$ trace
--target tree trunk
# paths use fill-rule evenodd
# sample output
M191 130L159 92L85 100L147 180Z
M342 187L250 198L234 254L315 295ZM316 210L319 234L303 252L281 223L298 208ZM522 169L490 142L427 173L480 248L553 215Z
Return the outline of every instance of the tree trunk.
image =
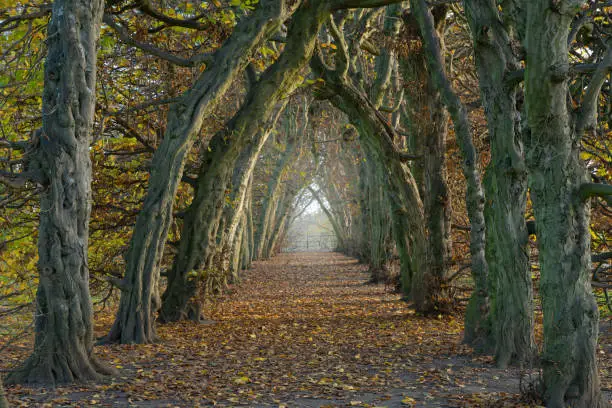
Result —
M5 394L4 388L2 382L0 382L0 408L9 408L9 405L7 400Z
M276 32L288 14L282 0L262 0L251 18L246 18L238 24L232 35L214 55L213 60L191 88L182 96L180 101L172 105L168 114L168 123L164 137L152 160L148 191L141 211L138 216L126 258L126 268L120 304L115 321L107 337L107 341L125 343L150 343L155 341L155 316L160 305L157 283L159 279L160 263L172 218L173 202L182 176L186 156L195 140L205 118L213 111L236 78L244 73L251 54L270 36Z
M606 406L601 393L596 360L596 347L598 332L598 310L590 284L590 264L589 205L579 194L581 185L587 181L585 168L579 157L581 132L575 132L573 125L580 122L573 121L567 105L569 67L567 38L571 21L582 1L563 1L555 2L527 2L525 98L530 133L526 140L527 163L529 170L529 186L535 214L541 270L540 291L544 316L544 347L542 356L544 395L547 406L554 408L572 407L581 408ZM599 89L593 89L590 102L595 103Z
M313 188L309 186L308 189L319 205L327 217L331 224L335 234L338 241L338 246L342 248L345 246L345 241L346 239L343 233L343 231L336 219L331 212L327 207L317 192Z
M291 189L286 193L282 203L281 203L277 219L278 219L270 237L270 241L267 248L267 257L269 258L275 254L280 238L284 233L289 218L293 209L292 204L298 192Z
M267 140L270 134L275 127L279 118L284 110L287 100L283 100L277 109L277 113L258 133L254 140L243 149L233 171L232 180L231 193L229 199L229 204L224 207L224 226L218 246L218 251L221 251L220 257L224 260L222 267L225 273L229 273L231 269L233 255L233 249L236 244L236 239L242 239L241 234L238 234L238 229L243 217L243 212L248 192L248 187L252 179L254 170L261 151Z
M56 0L53 5L51 19L48 26L48 53L45 65L45 78L42 107L43 115L42 131L31 165L40 172L40 183L46 186L41 198L38 250L39 285L36 297L35 340L33 352L23 365L6 378L7 383L54 384L78 381L98 380L111 372L102 366L93 355L93 310L89 291L88 248L88 228L91 206L91 164L89 153L94 116L96 87L96 48L102 20L103 2L99 0Z
M244 268L247 269L251 268L254 257L255 246L254 239L253 212L252 208L253 194L253 180L250 181L247 199L246 212L245 214L246 218L246 231L248 246L248 256Z
M485 178L487 201L485 213L487 229L486 243L489 268L491 342L486 348L494 349L497 365L504 368L511 362L530 363L536 353L533 330L533 293L528 255L525 216L527 184L527 174L520 131L520 116L516 104L517 85L509 87L505 82L507 71L520 69L520 64L511 47L511 40L500 18L498 8L488 0L465 0L465 8L472 33L481 93L486 114L491 144L491 159Z
M274 223L274 219L279 201L283 197L281 196L283 186L282 179L285 174L287 168L291 165L291 161L294 153L297 147L296 139L298 136L298 131L293 134L288 134L285 149L281 154L268 183L266 196L263 202L259 221L255 233L256 259L267 259L266 252L270 240L271 232L271 228ZM294 121L295 116L291 116Z
M489 305L487 285L488 273L488 268L485 256L485 222L483 213L485 200L478 168L478 156L472 141L470 125L465 108L458 97L452 89L450 82L446 76L433 18L424 0L411 0L411 9L419 25L431 78L452 118L455 133L463 158L463 172L467 182L466 204L471 226L470 239L471 266L475 287L466 312L465 325L465 341L469 344L476 346L486 342L489 334L488 323Z
M169 276L167 289L163 296L160 318L164 321L175 321L185 318L187 314L189 301L195 293L196 282L189 278L190 272L200 267L202 260L208 260L215 243L216 237L213 230L218 220L225 196L225 191L230 180L233 168L240 152L255 135L268 119L274 107L279 100L287 96L298 83L300 72L309 60L315 45L316 37L323 22L329 15L329 11L324 1L311 1L301 5L293 16L284 52L278 59L261 77L249 93L244 105L228 124L226 130L216 134L210 144L210 151L205 151L193 202L184 220L179 250ZM210 219L209 214L219 214L216 219Z
M441 99L440 94L433 84L428 72L424 49L411 45L409 52L399 57L399 64L404 82L404 92L406 100L406 108L401 116L405 127L409 132L413 151L421 157L413 165L415 177L419 186L424 206L428 238L427 243L427 270L430 274L433 284L430 288L434 303L433 307L439 310L447 309L450 296L444 289L444 283L448 276L452 250L451 231L451 204L447 184L447 175L445 157L445 146L448 128L448 114ZM436 9L436 27L445 21L446 14L446 6L441 6ZM417 22L406 17L407 33L418 32ZM407 36L406 41L412 40ZM437 27L438 32L442 27Z
M400 155L394 144L396 133L367 97L352 84L347 77L327 68L318 54L311 64L313 70L323 76L325 91L329 93L330 102L347 114L351 122L359 131L361 146L375 162L385 168L387 191L392 212L393 232L400 255L402 281L406 282L418 270L425 267L425 249L426 241L423 208L415 180L405 164L400 160Z
M370 283L378 283L387 282L389 275L389 271L387 266L387 262L389 258L388 247L388 239L391 234L391 226L386 190L388 183L385 174L385 167L379 162L375 161L370 153L366 163L368 171L366 180L369 184L368 191L368 198L367 202L369 215L368 220L369 238L368 243L370 251L369 262Z

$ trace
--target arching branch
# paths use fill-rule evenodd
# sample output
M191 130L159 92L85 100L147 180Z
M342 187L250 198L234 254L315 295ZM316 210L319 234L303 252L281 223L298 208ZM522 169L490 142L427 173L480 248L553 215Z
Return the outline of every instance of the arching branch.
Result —
M109 14L105 14L102 20L116 32L120 40L126 44L136 47L144 52L183 67L194 67L203 63L210 63L212 60L212 56L208 54L198 54L190 58L185 58L179 57L171 53L156 47L150 44L141 42L136 40L131 37L127 29L120 24L116 22L113 16Z

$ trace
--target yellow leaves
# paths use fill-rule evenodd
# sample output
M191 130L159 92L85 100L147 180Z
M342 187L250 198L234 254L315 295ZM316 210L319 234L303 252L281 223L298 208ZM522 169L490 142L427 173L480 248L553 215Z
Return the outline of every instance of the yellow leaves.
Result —
M416 405L416 400L412 398L407 396L401 400L401 403L408 406L413 407Z
M234 379L233 381L235 384L242 385L246 384L250 382L250 378L245 376L241 376Z
M321 46L321 48L329 48L336 51L337 47L335 44L331 43L323 43L319 46Z

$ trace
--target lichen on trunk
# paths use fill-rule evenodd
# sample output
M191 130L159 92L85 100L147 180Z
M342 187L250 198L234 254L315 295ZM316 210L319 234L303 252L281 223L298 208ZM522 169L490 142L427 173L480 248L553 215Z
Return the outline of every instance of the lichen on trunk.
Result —
M404 84L404 93L407 106L402 110L400 118L408 133L411 150L420 157L412 165L413 172L417 181L424 207L427 231L427 266L425 270L429 275L430 284L428 289L432 302L433 312L448 311L452 308L452 298L446 287L451 257L451 207L447 181L447 175L445 157L445 147L448 130L448 115L440 96L429 75L425 54L420 38L414 34L419 32L418 24L410 14L404 14L403 42L411 43L407 50L402 50L398 57L399 67ZM434 9L437 32L443 30L446 13L446 5Z
M595 104L604 75L599 83L593 77L583 100L583 111L574 119L567 105L569 64L567 41L570 23L578 6L585 2L564 0L556 2L529 2L527 6L525 96L526 110L530 132L525 142L529 177L529 186L535 215L541 271L540 290L543 311L544 343L542 356L544 396L547 406L553 408L594 408L606 406L601 393L596 354L599 312L590 286L591 270L590 259L589 204L577 193L587 180L585 168L579 157L581 132L580 126L574 126L592 119L579 116L593 113L586 104Z
M479 75L479 83L491 141L491 160L484 179L487 199L485 214L487 228L486 251L489 268L489 280L491 313L490 318L491 335L484 349L493 350L498 366L504 367L513 362L527 364L532 363L536 353L533 330L533 294L527 244L527 233L525 219L527 184L527 173L521 137L522 132L517 103L518 84L510 85L505 80L508 71L520 69L520 64L511 46L512 42L507 28L502 22L497 8L487 0L465 0L465 7L473 38L476 64Z

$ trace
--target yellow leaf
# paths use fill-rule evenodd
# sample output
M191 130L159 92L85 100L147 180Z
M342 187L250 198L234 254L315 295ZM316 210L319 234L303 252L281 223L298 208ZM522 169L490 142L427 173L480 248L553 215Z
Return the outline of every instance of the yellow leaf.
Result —
M244 376L240 377L238 377L234 379L234 383L242 385L247 384L250 380L248 377Z
M413 407L411 406L415 406L416 402L417 401L410 397L405 397L405 398L401 400L401 402L403 405L407 405Z

